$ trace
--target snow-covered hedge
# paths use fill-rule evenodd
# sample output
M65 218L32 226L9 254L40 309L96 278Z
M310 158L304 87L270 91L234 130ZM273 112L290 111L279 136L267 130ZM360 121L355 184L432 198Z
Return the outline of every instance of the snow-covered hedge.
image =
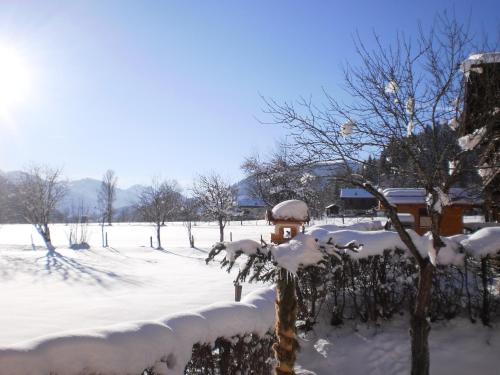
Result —
M286 269L291 273L297 275L299 308L299 316L307 327L315 321L319 310L325 307L331 309L332 321L337 324L347 318L358 318L364 321L390 318L394 314L409 310L413 304L418 280L418 269L415 261L396 232L381 230L376 225L363 227L368 230L355 230L351 227L342 227L327 225L319 225L310 228L305 234L298 235L288 242L280 245L259 243L255 241L247 240L216 244L207 260L212 260L220 254L225 254L221 264L230 269L237 261L241 269L237 280L258 280L271 281L276 278L276 266ZM478 315L486 325L491 312L495 312L500 301L494 291L495 270L494 265L487 256L494 257L500 250L500 227L482 228L474 234L442 237L445 246L436 254L430 234L421 236L410 229L409 233L419 252L437 266L433 284L433 299L431 315L433 319L447 319L461 313L467 314L473 321ZM242 261L238 258L242 255L247 255Z
M191 357L193 346L213 346L219 338L230 338L252 334L263 337L274 327L275 315L274 303L276 296L275 289L271 287L261 289L249 294L240 302L214 304L190 313L172 315L158 321L144 322L114 326L107 329L70 333L47 337L20 344L15 347L0 349L0 374L5 375L27 375L50 374L66 375L87 374L113 375L140 374L146 369L155 374L182 375Z
M273 260L276 264L296 275L298 268L319 264L329 255L336 255L342 250L355 260L377 255L383 255L384 251L400 249L404 251L408 251L397 232L384 230L373 230L377 225L360 227L361 230L354 230L349 227L343 227L327 225L312 226L305 234L299 234L288 242L280 245L271 245L264 246L254 240L244 240L219 244L219 251L225 250L227 262L232 263L240 255L254 256L260 254L267 256L271 255ZM433 264L446 265L462 265L465 254L478 259L486 255L496 255L500 250L500 227L491 227L482 229L472 234L447 237L442 237L445 246L440 249L437 255L433 246L433 241L430 232L422 236L410 229L408 232L421 255L429 258Z

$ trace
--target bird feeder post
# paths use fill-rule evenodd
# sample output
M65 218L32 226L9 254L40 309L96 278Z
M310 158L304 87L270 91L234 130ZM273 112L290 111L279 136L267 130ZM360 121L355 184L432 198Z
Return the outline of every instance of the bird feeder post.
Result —
M239 302L241 301L242 291L242 285L237 282L237 280L234 284L235 290L235 302Z

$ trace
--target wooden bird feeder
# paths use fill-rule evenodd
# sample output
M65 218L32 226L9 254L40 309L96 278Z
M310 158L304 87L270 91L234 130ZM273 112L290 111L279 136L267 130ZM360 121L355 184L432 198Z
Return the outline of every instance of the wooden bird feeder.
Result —
M309 222L310 218L308 208L305 202L298 200L290 200L279 203L272 210L268 210L266 214L267 220L275 226L274 233L271 233L271 242L278 244L287 242L301 232L304 224Z

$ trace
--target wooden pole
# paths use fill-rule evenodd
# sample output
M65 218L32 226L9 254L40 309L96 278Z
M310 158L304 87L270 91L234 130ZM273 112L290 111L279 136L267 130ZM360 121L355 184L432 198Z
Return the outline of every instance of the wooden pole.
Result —
M242 285L238 283L236 283L234 284L235 288L235 302L240 302L242 294Z
M297 315L297 297L295 291L295 281L292 275L289 275L285 269L281 269L277 286L276 315L276 332L278 341L272 346L278 363L275 370L275 375L294 375L294 367L298 345L296 337L296 330L295 326Z

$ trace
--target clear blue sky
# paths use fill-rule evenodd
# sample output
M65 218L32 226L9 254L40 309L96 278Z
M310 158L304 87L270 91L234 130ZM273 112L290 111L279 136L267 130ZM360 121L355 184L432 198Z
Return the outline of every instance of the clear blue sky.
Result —
M244 157L256 152L265 153L285 136L284 130L276 127L260 125L255 118L262 116L259 93L282 100L309 94L321 101L322 86L334 94L340 91L342 62L355 60L351 36L357 31L368 41L373 29L386 40L392 40L397 29L409 34L415 33L417 20L427 25L436 12L453 8L461 20L471 14L471 29L476 33L497 34L500 11L500 1L249 1L24 1L4 0L0 2L0 44L7 44L21 53L32 71L31 90L25 101L10 112L8 120L0 117L0 170L20 169L31 161L62 167L69 178L100 177L107 168L115 169L122 187L149 181L152 176L174 178L186 185L199 173L216 170L234 181L242 177L239 167Z

